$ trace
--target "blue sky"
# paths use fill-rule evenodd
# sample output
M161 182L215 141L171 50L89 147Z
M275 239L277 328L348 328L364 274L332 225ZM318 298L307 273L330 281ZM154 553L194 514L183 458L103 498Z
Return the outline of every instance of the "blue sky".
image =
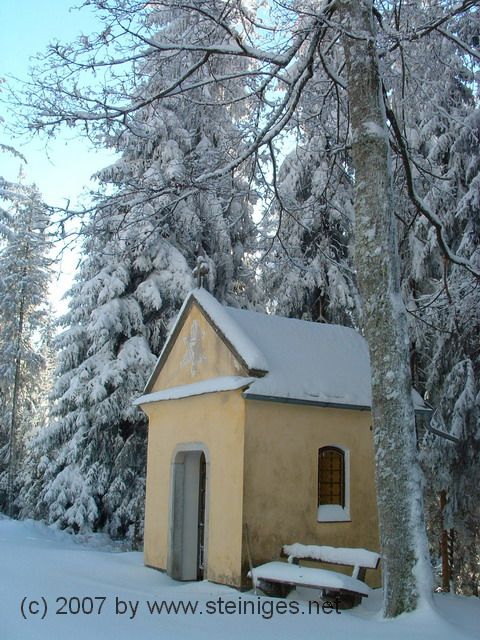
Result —
M98 23L93 13L86 7L79 11L70 8L82 3L74 0L0 0L0 77L15 85L14 81L8 78L9 74L22 79L27 79L32 56L39 52L44 51L48 43L54 40L69 42L81 33L90 33L98 29ZM89 183L89 177L93 172L109 163L111 156L104 152L92 149L87 142L69 135L48 143L48 154L45 148L45 140L37 139L27 144L25 140L13 139L1 126L0 131L0 142L14 146L26 156L28 163L24 168L27 183L35 182L47 203L61 206L67 199L74 202L82 190ZM9 180L15 180L18 174L20 162L0 153L0 175ZM8 121L9 116L4 105L0 104L0 115Z
M6 79L0 89L4 88L6 83L15 83L9 76L27 79L32 56L46 49L47 44L53 40L68 42L81 33L90 33L98 29L98 24L94 16L87 8L71 11L70 7L75 6L75 0L0 0L0 78ZM46 140L38 139L29 142L21 139L13 139L0 124L0 142L15 147L26 157L28 164L23 166L26 182L36 184L48 204L64 207L68 199L74 206L82 192L89 184L89 178L97 170L109 164L113 156L105 151L92 149L86 141L75 137L70 133L48 143L46 150ZM67 310L66 301L62 300L63 293L70 287L79 257L78 248L65 250L56 266L51 291L51 298L55 311L60 315ZM13 181L17 179L21 162L5 153L0 153L0 176ZM0 114L6 121L10 117L5 106L0 103Z

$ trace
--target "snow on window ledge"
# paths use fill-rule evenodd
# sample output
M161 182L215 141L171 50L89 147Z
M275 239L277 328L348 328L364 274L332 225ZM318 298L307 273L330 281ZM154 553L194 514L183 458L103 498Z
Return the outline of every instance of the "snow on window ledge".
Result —
M350 513L348 508L337 505L326 504L324 505L319 505L317 513L317 522L334 522L351 521Z

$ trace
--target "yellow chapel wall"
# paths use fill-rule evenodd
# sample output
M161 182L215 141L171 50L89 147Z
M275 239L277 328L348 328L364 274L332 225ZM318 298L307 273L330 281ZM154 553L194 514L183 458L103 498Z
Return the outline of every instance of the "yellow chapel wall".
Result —
M149 418L144 546L145 564L164 570L168 567L173 464L176 451L183 446L207 449L207 579L239 587L241 579L241 552L242 538L244 401L239 390L143 404L142 408ZM246 375L244 369L216 332L197 305L193 303L186 316L151 388L150 393L175 386L186 385L213 378L232 375L239 376Z
M219 336L205 317L200 308L194 303L189 311L164 364L152 387L150 392L201 381L220 376L243 376L247 374L245 370Z
M184 445L191 445L195 448L206 447L207 473L206 539L207 567L206 578L211 581L236 586L241 585L241 556L242 534L244 418L244 402L240 391L230 391L144 405L149 421L144 552L145 564L167 571L170 539L169 535L172 494L172 465L176 451Z
M374 472L374 459L370 412L366 412L262 401L246 400L244 500L244 521L248 526L248 541L254 566L279 557L283 545L294 543L366 548L375 551L379 550L378 526ZM318 448L334 444L349 451L350 522L317 522ZM367 570L367 582L372 586L380 586L380 570ZM244 544L244 575L248 567L247 544Z

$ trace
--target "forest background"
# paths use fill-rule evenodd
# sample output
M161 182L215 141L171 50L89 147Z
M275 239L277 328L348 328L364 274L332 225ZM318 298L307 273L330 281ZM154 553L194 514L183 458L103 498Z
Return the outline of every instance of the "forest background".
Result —
M207 271L206 286L221 302L315 321L345 324L368 332L373 297L365 305L366 278L358 278L361 254L368 260L392 254L392 291L375 281L372 290L394 295L397 280L403 301L398 323L408 322L408 377L435 409L431 424L418 425L415 437L424 474L427 529L434 563L439 559L438 541L450 548L448 587L478 595L479 565L479 344L480 115L478 98L479 22L478 2L359 2L363 15L347 2L176 2L95 1L83 3L98 22L76 40L52 45L23 89L7 84L4 100L16 110L15 127L55 138L58 130L79 131L102 156L87 205L46 206L42 195L25 180L2 180L0 319L0 477L4 509L14 516L40 518L76 532L101 529L138 547L142 538L146 421L130 402L140 393L184 297L194 285L193 269L199 265ZM80 262L58 336L46 303L52 268L52 246L76 241ZM387 185L383 222L359 215L362 153L368 146L367 170ZM351 90L360 72L366 87L378 81L376 96L380 125L370 117L356 130L354 105L369 102ZM353 47L368 42L371 28L376 47L364 55ZM4 136L4 156L13 157L19 148ZM375 164L376 146L386 161ZM77 170L71 152L65 164ZM412 446L406 431L399 443Z

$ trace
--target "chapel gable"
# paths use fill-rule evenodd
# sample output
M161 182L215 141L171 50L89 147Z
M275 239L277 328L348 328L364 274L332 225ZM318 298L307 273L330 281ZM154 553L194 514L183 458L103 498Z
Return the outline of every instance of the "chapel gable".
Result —
M178 386L191 384L213 378L228 376L243 376L247 375L246 369L226 343L212 322L194 299L191 305L187 307L177 323L169 340L160 358L155 371L147 387L149 392L152 392Z

